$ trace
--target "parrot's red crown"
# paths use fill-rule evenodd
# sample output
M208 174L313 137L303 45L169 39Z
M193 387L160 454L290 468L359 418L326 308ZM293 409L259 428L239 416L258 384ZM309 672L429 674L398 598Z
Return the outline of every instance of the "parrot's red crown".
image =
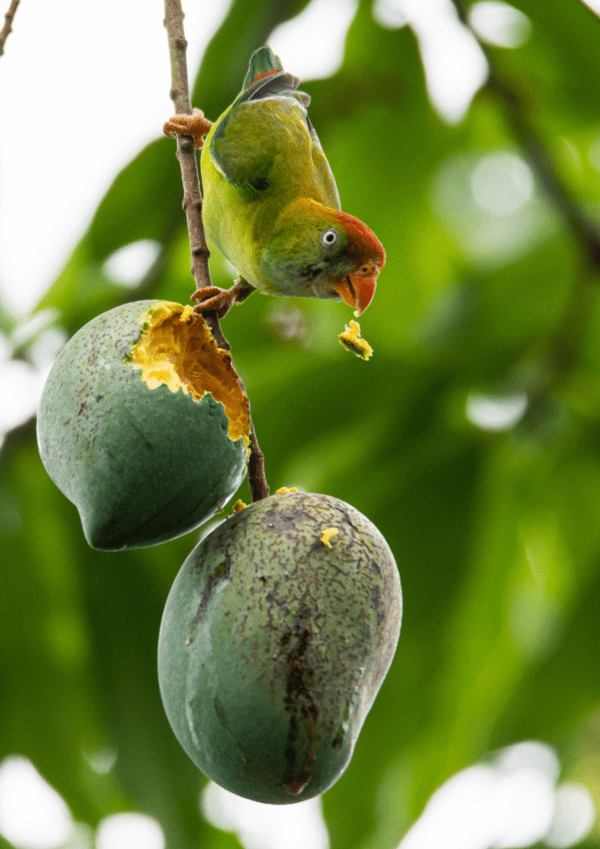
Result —
M359 262L366 257L374 260L379 270L384 265L386 257L384 248L371 229L358 219L351 215L337 210L334 214L342 226L346 235L348 253Z
M335 211L335 217L343 229L346 237L346 243L345 250L353 262L353 269L334 284L334 289L346 303L355 308L355 315L360 315L370 304L374 296L378 274L385 262L385 250L373 232L361 221L353 216L339 211Z

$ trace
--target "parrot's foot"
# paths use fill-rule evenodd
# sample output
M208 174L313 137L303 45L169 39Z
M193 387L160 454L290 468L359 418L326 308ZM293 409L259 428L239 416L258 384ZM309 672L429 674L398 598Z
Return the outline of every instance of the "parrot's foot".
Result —
M204 137L209 131L213 125L209 120L205 118L201 110L194 108L191 115L185 114L178 114L174 116L164 124L163 129L164 133L172 137L179 135L189 136L193 137L195 148L202 148Z
M255 289L243 279L238 279L230 289L228 290L212 286L199 289L191 296L191 300L199 302L195 308L195 312L199 313L215 311L219 319L223 318L229 311L234 304L243 302Z

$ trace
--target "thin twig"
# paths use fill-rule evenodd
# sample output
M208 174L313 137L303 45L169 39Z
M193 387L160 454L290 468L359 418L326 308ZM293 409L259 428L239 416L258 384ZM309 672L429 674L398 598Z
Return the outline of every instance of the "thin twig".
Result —
M578 202L562 179L553 156L532 122L528 110L514 87L508 84L488 56L491 72L486 86L501 102L509 125L514 137L527 158L549 201L557 211L581 249L581 259L579 272L573 276L571 289L563 307L561 318L546 340L546 358L548 363L550 384L556 384L570 372L576 360L576 353L582 341L597 294L597 276L600 271L600 229ZM543 397L549 387L543 378L536 393Z
M543 349L543 358L547 365L538 381L529 387L530 411L536 408L534 401L543 399L551 387L557 385L573 368L597 295L598 274L600 270L600 229L578 201L562 178L555 159L531 117L531 110L515 84L510 84L499 68L492 50L477 37L470 25L466 0L452 0L461 22L469 28L481 47L489 66L489 73L484 89L494 96L502 109L511 132L528 160L547 197L581 247L581 265L579 274L574 276L572 288L563 308L561 319L547 337Z
M184 191L183 208L186 214L192 260L192 272L198 288L211 285L208 265L209 253L201 217L202 200L194 142L190 136L178 135L177 140L177 156L180 163ZM177 114L192 114L189 90L186 55L187 45L183 25L183 12L180 0L165 0L165 25L168 35L171 72L171 97Z
M191 269L197 289L212 286L208 264L209 254L202 221L202 199L194 141L190 136L177 136L177 156L180 163L184 193L183 208L186 215L192 261ZM183 21L184 15L180 0L164 0L165 12L164 24L168 35L171 71L171 96L176 112L180 114L192 114L189 91L186 55L187 43L184 32ZM269 487L266 480L264 466L264 456L259 447L251 415L249 415L250 435L250 453L248 477L253 502L269 496ZM218 346L227 351L232 350L222 332L216 312L206 312L204 317ZM243 382L235 372L244 392Z
M20 0L11 0L11 2L8 10L5 14L5 21L0 33L0 57L4 52L5 41L12 30L12 23Z
M600 270L600 234L596 225L572 196L569 190L559 175L558 168L550 151L537 132L529 116L529 111L514 87L510 86L495 67L491 65L487 89L495 94L503 105L507 120L516 139L525 153L548 197L583 247L591 269L596 271Z
M568 188L560 176L558 167L550 150L537 130L530 116L530 110L515 86L510 84L500 71L490 48L480 40L470 25L468 15L468 8L464 0L452 0L461 21L471 32L477 40L489 66L489 74L484 89L494 94L503 107L510 128L517 141L531 163L532 168L552 203L581 243L592 270L600 271L600 230L596 224L572 196Z

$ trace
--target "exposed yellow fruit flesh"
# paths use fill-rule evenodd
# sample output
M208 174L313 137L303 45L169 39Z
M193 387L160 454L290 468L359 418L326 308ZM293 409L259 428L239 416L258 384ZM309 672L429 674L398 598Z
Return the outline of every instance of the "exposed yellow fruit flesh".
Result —
M350 320L349 325L346 325L344 331L338 335L338 339L343 346L362 359L367 360L372 356L373 350L366 340L360 337L360 325L355 320Z
M331 544L330 539L335 535L339 534L339 528L332 527L324 530L321 535L320 538L321 543L325 546L331 548Z
M142 377L151 390L165 384L173 392L181 390L198 402L206 392L211 394L215 401L223 403L229 423L228 436L234 441L244 436L244 445L249 444L249 401L232 366L230 353L218 347L203 318L194 312L193 307L165 301L154 304L138 317L142 328L140 339L133 345L128 361L134 369L141 369Z
M276 494L295 493L299 492L297 491L299 490L295 487L288 488L286 487L282 487L276 490Z

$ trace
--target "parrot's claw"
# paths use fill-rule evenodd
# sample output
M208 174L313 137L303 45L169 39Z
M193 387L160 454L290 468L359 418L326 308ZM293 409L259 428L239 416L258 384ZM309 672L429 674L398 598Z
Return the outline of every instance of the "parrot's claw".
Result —
M163 132L167 135L173 137L177 135L191 136L194 140L195 149L203 147L204 137L210 130L213 125L209 120L205 118L201 110L194 108L191 115L185 114L178 114L174 116L166 122L163 127Z
M195 308L195 312L199 313L215 311L219 319L223 318L227 313L235 301L235 296L231 290L227 290L212 286L199 289L192 295L191 300L198 302Z
M243 280L239 280L228 290L213 286L207 287L199 289L191 296L191 300L198 302L194 312L201 313L211 311L215 311L219 320L224 317L235 303L239 303L246 299L255 289Z

